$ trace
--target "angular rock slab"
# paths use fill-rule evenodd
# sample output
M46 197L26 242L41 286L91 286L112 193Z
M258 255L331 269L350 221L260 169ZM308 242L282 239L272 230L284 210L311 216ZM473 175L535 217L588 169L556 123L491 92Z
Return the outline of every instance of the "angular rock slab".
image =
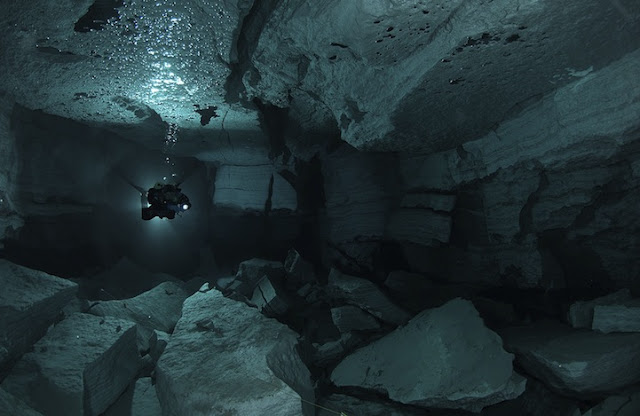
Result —
M337 386L352 386L370 389L388 394L390 399L406 404L429 407L462 409L477 412L490 405L519 396L525 390L526 380L513 371L512 363L513 355L502 350L502 342L499 336L485 327L473 305L468 300L454 299L441 307L424 311L416 316L404 326L346 357L335 369L330 378Z
M351 304L359 307L386 322L397 325L403 324L409 320L410 316L407 312L403 310L391 302L383 292L372 282L368 280L344 274L333 268L328 276L328 285L331 293L339 299Z
M380 326L374 317L357 307L348 305L331 309L332 320L335 325L340 331L342 333L349 332L353 330L367 330L378 329Z
M284 291L276 285L265 275L257 284L255 288L250 302L257 306L260 311L267 316L273 317L283 315L288 309L288 303L284 295Z
M5 389L0 388L0 416L43 416L42 414L34 410L26 404L11 394L4 390Z
M304 259L302 257L295 249L290 249L285 260L284 266L286 273L287 283L299 288L306 284L314 283L316 280L315 271L313 265Z
M593 316L592 329L598 331L605 333L620 332L640 332L640 304L634 301L636 304L610 305L595 306Z
M629 396L627 395L618 395L609 397L601 403L581 415L584 416L635 416L640 415L640 393L636 393Z
M108 317L104 318L79 313L70 316L51 329L43 338L34 345L34 351L25 354L2 384L2 387L38 411L48 416L62 416L79 415L90 416L102 414L126 389L135 378L140 366L140 362L136 342L137 332L135 323Z
M160 416L162 413L159 401L158 400L155 387L152 383L151 378L145 377L146 378L141 378L136 381L131 411L131 416Z
M534 379L528 379L525 392L516 399L503 402L485 409L482 411L481 416L583 416L578 407L579 402L557 394L548 390L543 384Z
M293 351L297 341L297 335L283 324L263 316L257 310L246 305L226 298L215 289L205 293L197 292L185 301L181 317L156 368L156 390L165 416L195 416L233 414L251 416L276 415L297 416L303 413L300 395L310 402L314 401L309 373ZM278 377L285 379L293 387L290 387Z
M570 306L567 316L568 323L575 328L591 328L593 322L594 310L595 307L601 305L610 305L628 301L632 298L629 289L623 289L602 297L587 301L577 301Z
M351 416L361 415L372 416L469 416L469 412L463 411L457 412L449 410L441 412L435 411L430 411L426 414L423 409L401 405L394 402L387 403L370 401L360 399L350 396L339 394L333 394L320 400L319 405L323 407L318 409L317 416L334 416L343 414Z
M515 354L520 365L529 373L542 381L552 390L564 395L587 398L611 392L640 381L640 334L630 333L602 334L594 331L578 330L553 322L540 322L530 326L511 328L501 332L507 349Z
M141 325L162 331L170 333L180 317L183 302L187 297L187 293L179 284L172 282L164 282L154 288L135 297L123 300L102 301L94 305L89 309L88 313L98 316L110 316L135 322Z
M285 273L283 263L256 258L240 262L234 281L225 289L232 289L247 297L251 297L257 284L265 275L275 280L281 279Z
M362 341L361 337L357 333L349 332L341 334L339 339L321 344L317 343L312 343L312 360L315 365L319 367L324 367L339 360L342 356L346 355L347 351L351 350Z
M78 288L76 284L70 281L53 276L43 272L26 268L0 259L0 326L0 381L2 368L11 361L18 358L41 337L46 333L46 329L56 320L64 307L75 297Z

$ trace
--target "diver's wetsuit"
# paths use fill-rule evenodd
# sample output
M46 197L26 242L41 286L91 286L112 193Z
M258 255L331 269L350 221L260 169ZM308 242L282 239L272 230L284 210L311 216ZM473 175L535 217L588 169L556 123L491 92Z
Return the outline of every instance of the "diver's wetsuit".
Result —
M147 199L149 206L142 208L142 220L150 220L155 217L173 219L175 218L176 214L187 210L192 206L187 196L183 194L177 185L158 183L147 191Z

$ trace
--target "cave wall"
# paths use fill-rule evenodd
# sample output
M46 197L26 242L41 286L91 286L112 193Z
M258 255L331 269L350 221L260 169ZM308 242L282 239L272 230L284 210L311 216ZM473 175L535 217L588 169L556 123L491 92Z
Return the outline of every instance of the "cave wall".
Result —
M601 70L590 74L548 95L487 135L449 150L424 156L402 155L399 160L405 195L421 192L457 195L457 201L452 213L451 244L434 247L424 243L405 244L405 256L413 269L437 274L455 281L467 281L523 287L606 289L637 284L635 280L640 270L640 262L634 254L640 248L638 238L640 227L637 218L640 152L640 82L632 75L640 72L640 51L635 51Z
M22 219L18 213L15 201L15 196L16 188L15 181L18 167L17 162L15 138L10 127L10 119L11 109L14 104L13 100L4 95L0 95L0 248L4 247L2 241L6 236L10 234L15 230L21 227L23 223Z

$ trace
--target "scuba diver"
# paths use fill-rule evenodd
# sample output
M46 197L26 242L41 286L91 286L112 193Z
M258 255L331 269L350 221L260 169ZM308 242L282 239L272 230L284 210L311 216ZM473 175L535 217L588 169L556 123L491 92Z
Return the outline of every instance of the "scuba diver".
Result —
M187 196L180 190L179 185L156 183L156 185L148 190L146 194L148 205L147 207L142 206L142 220L150 220L155 217L163 218L174 219L177 213L181 213L190 209L191 204Z
M141 193L141 216L143 220L147 221L156 217L163 218L174 219L177 213L181 213L191 208L191 203L186 195L181 191L180 184L165 184L158 182L151 188L146 190L134 184L123 175L120 175L123 180Z

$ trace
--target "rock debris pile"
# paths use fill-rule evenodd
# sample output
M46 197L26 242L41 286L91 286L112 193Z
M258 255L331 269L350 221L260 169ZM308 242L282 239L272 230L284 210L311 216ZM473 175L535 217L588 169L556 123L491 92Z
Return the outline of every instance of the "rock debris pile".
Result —
M78 301L79 284L0 260L1 303L0 334L1 368L0 403L5 415L135 415L332 415L513 415L606 416L639 414L640 404L640 340L637 302L627 290L599 298L566 303L564 320L539 319L511 302L493 298L470 288L432 281L419 274L394 271L382 282L314 266L293 249L283 262L255 258L241 262L235 275L216 279L190 290L194 283L164 282L129 299Z

